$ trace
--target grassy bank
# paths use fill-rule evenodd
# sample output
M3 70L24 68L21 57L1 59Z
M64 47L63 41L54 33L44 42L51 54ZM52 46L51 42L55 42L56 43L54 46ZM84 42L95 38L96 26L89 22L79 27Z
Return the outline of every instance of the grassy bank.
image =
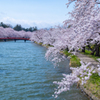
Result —
M100 75L99 77L98 73L93 73L90 77L89 81L88 79L85 85L84 83L84 89L85 87L86 91L90 91L86 93L91 94L89 93L93 94L88 96L93 97L94 97L93 100L100 100ZM85 50L85 52L80 52L80 53L85 55L93 59L98 62L98 60L96 59L100 58L99 56L95 56L95 52L94 55L91 55L91 52L93 52L89 50Z
M42 42L38 43L35 41L34 43L38 44L38 45L46 47L46 48L53 47L53 45L49 45L48 43L48 45L46 44L40 43Z
M100 99L100 75L99 77L98 73L96 73L92 74L92 75L89 80L88 80L86 84L84 84L84 88L85 88L90 91L91 91L92 94L96 97Z
M92 97L93 96L94 100L100 100L100 76L98 75L98 73L94 73L94 74L92 74L92 76L90 78L87 82L86 84L84 84L84 86L83 86L86 89L86 91L83 89L84 92L86 92L86 94L88 94L89 95L89 97ZM66 55L66 56L71 56L71 58L70 58L70 65L71 67L77 67L77 66L81 66L81 64L80 64L80 59L77 56L73 55L66 50L62 51L64 55ZM93 55L90 55L91 52L87 50L86 50L85 55L88 55L90 57L96 60L97 59L100 58L100 57L97 57ZM81 85L81 81L80 82L78 82ZM90 92L92 95L90 95ZM84 54L83 52L82 54ZM88 92L86 92L87 90Z
M70 53L66 50L62 51L61 52L66 56L70 56L71 57L70 60L70 64L68 64L72 67L77 67L81 66L80 59L76 56L71 53Z

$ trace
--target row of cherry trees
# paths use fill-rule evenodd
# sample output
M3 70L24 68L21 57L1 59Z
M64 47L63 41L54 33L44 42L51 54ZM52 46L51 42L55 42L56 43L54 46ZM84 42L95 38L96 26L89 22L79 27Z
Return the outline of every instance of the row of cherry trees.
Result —
M22 30L23 31L15 31L14 29L10 28L6 28L0 27L0 38L9 37L25 37L30 38L32 36L32 32L26 32Z
M92 53L93 55L96 50L97 52L100 45L100 27L100 19L99 21L100 15L100 9L98 5L100 3L96 0L69 0L68 6L70 3L75 1L75 7L73 11L71 12L70 13L71 17L70 17L71 19L64 21L64 26L62 27L53 28L49 30L44 30L42 29L36 32L31 39L32 40L39 42L37 43L42 42L44 44L49 44L55 46L53 47L59 50L63 49L68 48L70 51L74 49L77 50L80 48L82 49L86 46L88 46L91 51L92 49ZM96 46L93 48L89 47L92 45ZM70 26L70 28L66 28L69 26ZM96 55L98 55L97 53Z
M75 54L76 51L80 49L82 49L84 52L86 45L92 52L93 55L95 51L97 56L98 54L99 56L100 38L100 9L99 4L100 4L99 0L68 0L67 6L68 6L73 2L75 6L73 11L69 13L70 15L70 19L65 21L64 22L64 26L62 27L51 28L50 30L46 30L42 29L35 32L31 38L32 41L36 41L38 43L47 44L45 45L50 45L53 47L49 47L45 55L47 59L53 61L51 62L57 63L65 58L63 55L61 58L60 53L60 51L66 49ZM55 92L55 97L62 92L65 91L69 90L71 85L72 85L80 80L80 76L82 80L82 85L86 83L86 82L90 77L93 73L98 73L99 77L100 75L100 66L98 65L97 71L93 65L90 69L89 67L88 69L89 63L84 64L82 61L81 64L80 68L72 68L70 69L74 72L69 75L64 75L65 78L62 79L61 82L55 82L53 83L58 84L58 88ZM91 45L95 46L93 47L95 48L91 48ZM75 52L72 51L74 50Z

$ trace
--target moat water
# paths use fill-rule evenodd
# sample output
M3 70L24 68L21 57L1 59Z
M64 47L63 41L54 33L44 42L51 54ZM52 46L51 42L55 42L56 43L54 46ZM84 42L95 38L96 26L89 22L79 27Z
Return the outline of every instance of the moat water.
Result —
M88 98L75 86L72 87L70 91L65 92L59 95L56 99L53 97L52 96L54 93L54 89L58 87L54 84L53 85L53 81L60 81L63 77L62 75L63 73L68 74L70 73L69 66L69 61L67 61L67 60L60 63L60 66L54 68L54 66L51 62L47 61L46 62L45 56L46 48L43 47L29 41L26 41L26 43L23 41L20 40L15 42L14 41L2 42L0 42L0 100L88 100Z

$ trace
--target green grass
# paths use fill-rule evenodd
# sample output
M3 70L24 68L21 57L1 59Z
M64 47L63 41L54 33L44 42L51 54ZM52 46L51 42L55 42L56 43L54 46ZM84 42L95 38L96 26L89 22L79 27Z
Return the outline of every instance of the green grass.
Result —
M79 52L90 57L91 58L93 58L96 62L99 57L100 59L100 57L96 56L94 55L96 54L92 55L91 54L92 51L88 50L85 50L85 54L84 52Z
M93 73L89 80L91 83L96 84L100 86L100 75L99 77L98 73Z
M55 46L48 44L49 45L45 44L44 44L41 42L39 43L35 41L34 43L38 44L39 45L47 47L45 48L53 47Z
M72 55L70 60L71 66L72 67L77 67L81 66L80 60L77 56L73 55Z
M47 48L51 47L55 47L52 45L48 45L50 44L46 45L48 44L43 44L41 45Z
M44 44L40 42L41 43L37 43L40 45Z
M62 50L64 51L60 51L66 56L68 56L73 55L66 50Z
M84 86L87 90L91 91L92 95L93 94L100 99L100 75L99 77L98 73L93 73L95 74L92 74L90 78Z
M71 54L73 53L70 53L66 50L60 52L62 53L66 56L71 56L70 61L70 66L73 67L77 67L81 66L80 60L77 56L73 55Z

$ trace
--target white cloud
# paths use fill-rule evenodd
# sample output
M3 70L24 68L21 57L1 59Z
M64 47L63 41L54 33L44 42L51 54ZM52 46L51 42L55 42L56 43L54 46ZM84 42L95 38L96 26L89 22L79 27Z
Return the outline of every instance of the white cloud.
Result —
M8 17L3 17L5 18L0 19L0 21L5 23L10 24L13 26L17 25L15 24L20 24L24 27L27 28L28 27L32 27L36 26L38 29L42 28L46 28L53 27L53 26L61 24L62 23L56 22L48 22L36 21L34 22L26 20L21 20Z

